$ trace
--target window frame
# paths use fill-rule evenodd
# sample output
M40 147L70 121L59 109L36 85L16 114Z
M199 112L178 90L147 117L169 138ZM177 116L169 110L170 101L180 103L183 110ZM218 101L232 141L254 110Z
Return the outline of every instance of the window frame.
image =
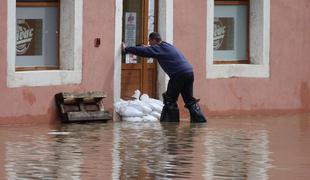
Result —
M247 25L246 29L247 33L246 38L246 59L234 60L229 60L213 59L213 64L250 64L250 47L249 49L250 43L250 35L249 37L250 29L249 31L250 24L249 11L250 1L248 0L215 0L214 2L214 6L219 5L229 6L232 5L246 5L247 7Z
M41 1L35 2L31 1L27 2L26 1L22 2L18 1L16 3L16 8L19 7L57 7L58 9L57 20L58 18L58 32L59 32L60 20L60 0L54 1L50 1L46 0L45 2ZM28 71L47 70L55 70L59 69L59 62L60 64L59 57L59 33L57 35L57 42L58 46L57 51L57 56L56 63L57 61L57 66L23 66L15 67L15 71Z
M78 84L82 83L82 69L83 39L83 0L60 0L60 23L59 30L60 28L59 39L59 69L53 70L20 71L15 71L16 47L16 1L7 1L7 41L7 72L6 76L8 88L43 86Z
M250 64L213 64L213 48L214 14L214 0L207 0L206 7L206 44L205 48L206 54L206 79L230 78L235 77L258 78L270 78L270 63L269 65L270 53L270 0L250 0L250 28L249 26L250 32L249 34L250 38Z

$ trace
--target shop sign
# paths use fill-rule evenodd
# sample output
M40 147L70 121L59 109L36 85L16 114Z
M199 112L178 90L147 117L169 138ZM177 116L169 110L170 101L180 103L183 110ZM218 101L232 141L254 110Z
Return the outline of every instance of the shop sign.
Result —
M16 30L16 55L19 56L33 56L42 55L42 19L17 19Z
M215 18L214 19L214 42L213 47L214 45L214 50L234 50L234 18L232 17L217 17Z

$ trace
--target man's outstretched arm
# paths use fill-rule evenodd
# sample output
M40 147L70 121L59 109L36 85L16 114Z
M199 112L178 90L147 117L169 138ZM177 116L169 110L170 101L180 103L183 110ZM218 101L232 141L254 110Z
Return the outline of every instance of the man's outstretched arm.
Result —
M155 58L156 55L154 51L153 47L149 46L133 46L127 47L125 43L122 43L122 50L124 53L128 53L133 54L144 57L150 57Z

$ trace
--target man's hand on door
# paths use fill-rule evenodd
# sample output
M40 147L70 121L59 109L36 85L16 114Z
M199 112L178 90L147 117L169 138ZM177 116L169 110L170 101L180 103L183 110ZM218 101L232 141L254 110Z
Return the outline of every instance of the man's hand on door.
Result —
M122 43L122 52L125 53L126 44L123 42Z

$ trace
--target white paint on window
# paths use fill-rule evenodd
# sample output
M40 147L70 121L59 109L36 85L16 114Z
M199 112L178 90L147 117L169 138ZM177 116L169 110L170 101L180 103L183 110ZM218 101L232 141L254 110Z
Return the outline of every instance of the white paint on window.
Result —
M61 0L60 17L60 70L27 71L15 71L16 47L16 1L8 1L7 30L8 37L7 42L7 87L39 86L62 85L69 84L77 84L81 83L82 77L82 44L83 10L83 0Z
M267 78L270 76L269 67L269 57L270 35L270 0L250 0L250 60L251 64L213 64L213 41L214 19L214 0L207 0L207 38L206 40L207 44L206 49L207 55L206 59L207 63L207 72L206 77L209 79L219 78L240 77L254 77Z

